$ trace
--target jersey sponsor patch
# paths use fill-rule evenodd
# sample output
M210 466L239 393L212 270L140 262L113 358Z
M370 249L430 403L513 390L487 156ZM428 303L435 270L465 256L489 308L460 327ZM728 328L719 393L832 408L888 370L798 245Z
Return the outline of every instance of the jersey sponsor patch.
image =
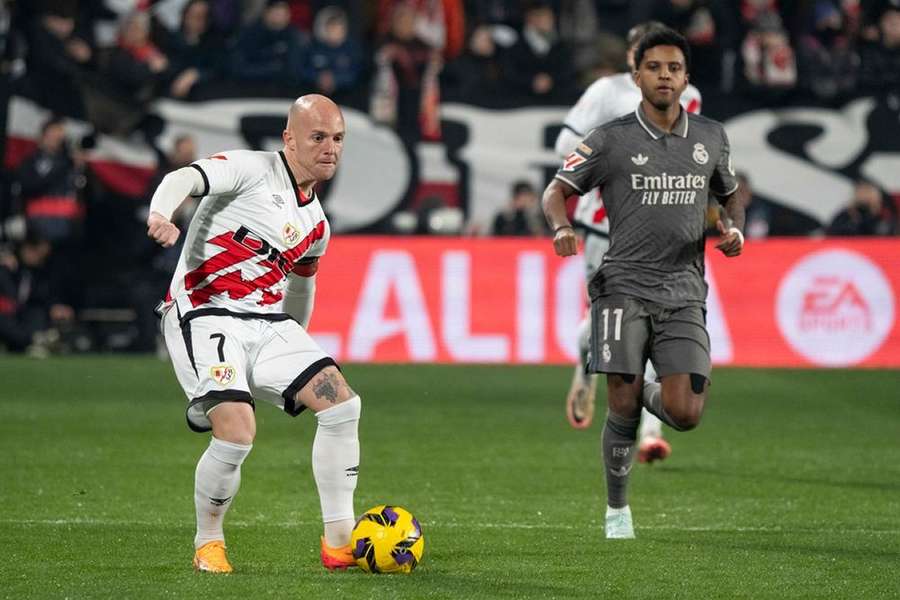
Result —
M211 366L210 369L210 376L218 383L223 386L226 386L234 380L236 371L231 365L224 363Z
M581 154L577 152L571 152L565 159L562 166L562 171L571 172L575 170L581 165L587 161L586 157Z
M590 156L593 152L593 149L586 144L584 143L580 143L577 148L578 151L582 153L586 156Z

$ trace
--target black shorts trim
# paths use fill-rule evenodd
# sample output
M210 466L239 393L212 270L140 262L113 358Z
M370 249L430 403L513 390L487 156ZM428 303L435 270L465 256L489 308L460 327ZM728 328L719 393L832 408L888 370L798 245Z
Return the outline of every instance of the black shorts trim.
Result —
M571 125L564 123L562 127L565 129L567 129L573 133L578 136L584 137L584 134L581 132L572 127Z
M340 366L330 357L326 357L314 362L292 381L282 394L284 401L284 411L292 416L297 416L307 407L302 403L295 405L294 396L317 374L325 368L329 366L334 366L340 370Z
M249 404L255 412L255 403L251 395L245 391L241 390L215 390L207 393L190 401L186 410L185 415L188 427L193 431L200 433L211 431L211 427L202 428L197 426L191 422L188 413L192 406L202 403L206 404L205 411L208 413L210 409L224 402L243 402Z
M181 318L179 314L180 325L187 355L190 361L191 366L195 373L195 376L199 377L193 352L191 328L190 321L181 321Z
M201 194L196 196L192 195L191 197L196 198L202 198L208 195L210 190L210 186L208 177L204 170L199 165L195 164L191 164L190 166L197 170L201 174L204 184L204 189Z
M242 319L260 319L270 321L286 321L295 319L286 313L250 313L233 311L223 308L206 308L189 311L183 315L179 315L179 319L182 327L191 320L199 317L208 316L224 316Z

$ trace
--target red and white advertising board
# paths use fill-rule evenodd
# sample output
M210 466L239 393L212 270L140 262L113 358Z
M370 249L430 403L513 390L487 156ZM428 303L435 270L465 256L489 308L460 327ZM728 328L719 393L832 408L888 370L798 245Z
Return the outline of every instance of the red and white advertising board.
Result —
M349 362L534 363L560 364L575 361L575 333L584 310L582 258L559 259L547 239L480 239L335 236L322 263L311 332L336 359ZM710 247L707 253L707 278L710 284L708 321L715 364L747 366L843 366L900 367L900 334L896 299L900 290L900 239L833 240L781 239L748 243L743 256L729 260Z

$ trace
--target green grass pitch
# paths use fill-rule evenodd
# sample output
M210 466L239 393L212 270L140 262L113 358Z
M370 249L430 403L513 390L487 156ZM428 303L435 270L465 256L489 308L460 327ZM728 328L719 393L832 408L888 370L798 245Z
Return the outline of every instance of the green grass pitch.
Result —
M695 432L669 435L675 453L663 465L634 467L631 492L637 540L606 542L601 531L605 492L599 461L600 422L585 431L573 431L564 420L563 401L571 371L566 367L345 366L348 381L363 396L362 459L356 510L384 502L404 505L422 520L426 543L424 561L411 576L373 576L359 572L327 573L318 561L319 511L309 460L315 422L309 413L292 420L266 404L257 407L258 435L225 529L235 573L226 577L195 574L191 569L193 523L192 480L195 463L208 441L184 426L182 395L169 365L150 358L94 357L35 361L0 356L0 598L692 598L900 598L900 371L717 370L703 423Z

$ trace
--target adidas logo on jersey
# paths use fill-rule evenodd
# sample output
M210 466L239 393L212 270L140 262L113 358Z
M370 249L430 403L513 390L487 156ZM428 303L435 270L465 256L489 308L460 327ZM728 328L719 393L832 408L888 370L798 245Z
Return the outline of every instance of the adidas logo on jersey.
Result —
M648 162L649 158L645 156L640 153L639 152L636 156L632 156L631 159L634 164L638 166L643 166Z

